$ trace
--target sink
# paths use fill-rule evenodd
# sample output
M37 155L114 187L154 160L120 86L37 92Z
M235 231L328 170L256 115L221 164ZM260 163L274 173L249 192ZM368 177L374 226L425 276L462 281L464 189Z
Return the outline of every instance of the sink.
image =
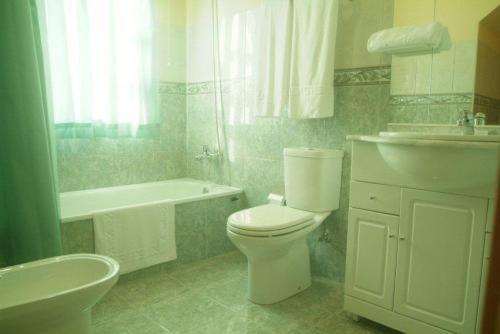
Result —
M453 134L444 134L413 132L380 132L379 136L386 138L400 138L413 139L432 140L455 141L482 142L493 142L500 143L500 135L475 135Z
M347 136L353 143L353 160L357 160L353 166L361 166L352 170L353 177L361 181L374 182L373 180L383 180L389 184L401 184L411 185L417 188L423 188L446 192L467 194L474 193L480 196L493 197L495 192L498 161L498 155L500 144L500 136L477 136L453 134L435 134L395 132L384 132L377 136Z

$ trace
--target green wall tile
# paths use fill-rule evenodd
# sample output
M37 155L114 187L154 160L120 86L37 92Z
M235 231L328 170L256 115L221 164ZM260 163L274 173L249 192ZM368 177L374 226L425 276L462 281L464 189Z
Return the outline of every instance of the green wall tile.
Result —
M102 138L80 139L57 139L57 147L59 186L61 192L80 190L162 180L187 176L186 149L186 105L185 84L175 83L162 83L160 90L160 133L158 138L122 138L116 139Z

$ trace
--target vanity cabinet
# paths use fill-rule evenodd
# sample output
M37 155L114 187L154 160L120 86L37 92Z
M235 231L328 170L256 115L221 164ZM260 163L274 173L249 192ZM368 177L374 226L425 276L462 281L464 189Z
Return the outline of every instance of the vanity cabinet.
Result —
M349 212L348 247L346 257L347 262L345 292L350 295L387 309L392 309L393 303L397 249L398 217L384 214L351 208Z
M396 312L457 333L474 333L480 284L487 204L486 199L409 189L401 189L401 220L399 237L394 306Z
M479 316L481 285L486 271L485 240L487 229L487 217L491 215L493 199L486 193L482 196L477 196L477 186L471 195L466 195L467 189L462 189L456 194L433 188L415 187L414 179L407 182L401 177L391 184L388 170L382 171L385 177L381 183L372 168L385 168L365 162L366 155L357 156L355 141L354 148L347 241L345 288L345 299L344 308L348 311L407 333L459 333L468 334L479 333L477 320ZM359 163L370 166L369 177L360 172Z

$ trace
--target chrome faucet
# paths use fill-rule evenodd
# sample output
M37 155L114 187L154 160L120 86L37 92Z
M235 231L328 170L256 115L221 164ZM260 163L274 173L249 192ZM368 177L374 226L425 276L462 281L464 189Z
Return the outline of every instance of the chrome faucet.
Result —
M217 158L221 156L221 152L217 151L210 152L208 145L203 145L202 148L202 153L195 156L195 160L201 161L202 160L211 160L215 158Z
M482 113L480 113L474 114L472 111L464 110L463 115L458 119L457 120L457 125L463 127L463 134L468 135L474 135L474 127L480 125L485 125L486 119L486 115Z

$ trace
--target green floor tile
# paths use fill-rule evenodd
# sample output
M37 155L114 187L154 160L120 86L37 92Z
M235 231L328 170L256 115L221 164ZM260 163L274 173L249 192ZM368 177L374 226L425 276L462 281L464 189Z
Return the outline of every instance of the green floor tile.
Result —
M352 334L393 334L397 332L375 323L363 319L359 322L352 321L343 310L343 286L325 278L313 278L311 287L292 297L272 305L255 305L247 299L247 284L246 259L240 252L236 251L219 256L187 264L151 268L122 277L119 282L93 309L93 320L94 334L162 334L166 333L193 334L219 334L223 333L234 334Z

